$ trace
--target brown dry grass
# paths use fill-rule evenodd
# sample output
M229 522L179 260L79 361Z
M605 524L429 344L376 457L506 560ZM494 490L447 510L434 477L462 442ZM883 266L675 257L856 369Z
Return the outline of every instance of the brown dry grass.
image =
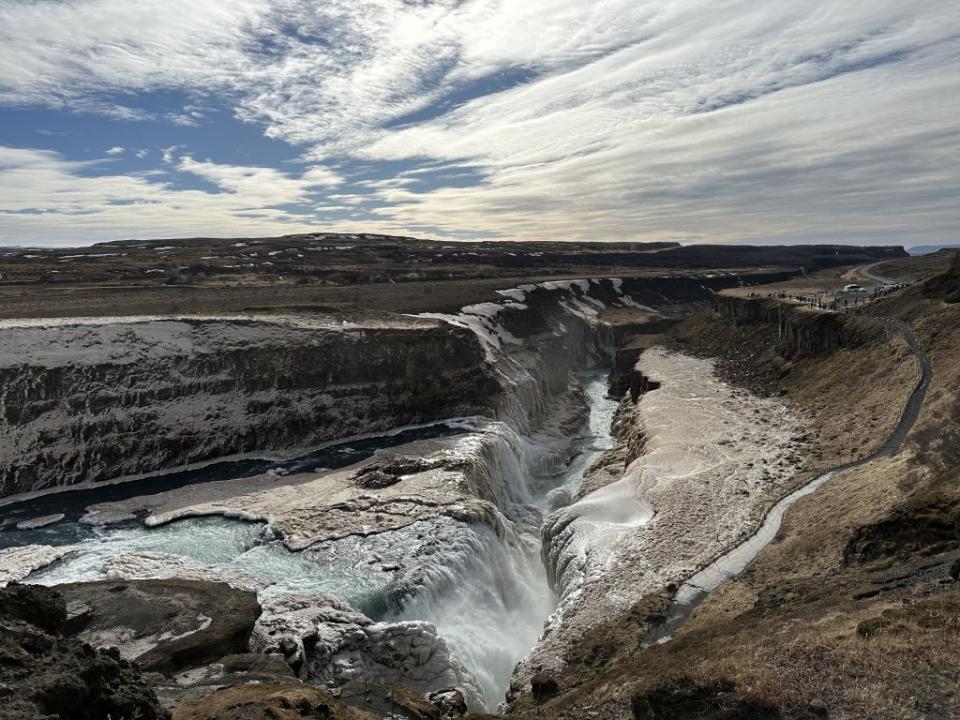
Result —
M844 614L829 619L823 626L813 625L786 638L766 637L755 646L739 646L733 654L718 660L706 660L690 676L703 683L722 677L736 685L743 696L753 702L783 708L785 717L807 717L810 700L820 699L833 709L831 716L837 720L917 720L934 717L956 717L960 709L960 695L957 690L960 679L960 659L957 652L960 641L960 591L924 600L907 608L886 610L878 617L892 623L868 637L861 637Z
M922 281L946 271L958 251L946 249L939 252L921 256L900 259L882 263L875 268L875 272L882 277L890 277L899 279L904 282L912 283Z
M859 278L849 279L856 266L841 266L834 268L828 268L783 282L756 287L744 287L724 290L723 294L743 297L747 297L754 293L760 292L764 294L782 292L789 294L809 294L819 292L823 290L832 290L840 288L844 285L853 282L858 282Z

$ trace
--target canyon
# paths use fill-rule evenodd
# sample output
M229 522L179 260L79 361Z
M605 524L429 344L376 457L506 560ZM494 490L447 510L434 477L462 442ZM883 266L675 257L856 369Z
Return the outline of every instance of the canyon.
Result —
M50 633L117 653L117 662L143 669L162 709L175 717L221 717L234 702L281 703L294 696L317 717L452 717L500 711L510 717L641 717L670 693L693 692L703 708L767 708L723 675L690 678L674 671L701 627L717 627L740 567L673 622L690 578L764 529L769 510L832 468L872 457L895 429L921 379L936 404L952 402L932 379L953 350L943 326L933 337L925 328L943 280L881 300L857 313L821 313L769 296L801 275L789 267L660 272L540 279L459 290L470 302L450 308L448 292L431 306L271 308L239 312L11 318L0 322L0 579L15 589L43 585L62 595L67 619ZM931 368L921 368L899 328L908 322L931 353ZM930 440L925 463L941 462L946 449ZM880 463L904 463L904 452L877 455ZM754 552L763 568L770 536ZM863 539L850 554L877 552ZM654 657L674 674L657 678ZM847 386L857 376L856 410ZM596 248L589 263L611 262ZM796 576L780 566L772 579Z

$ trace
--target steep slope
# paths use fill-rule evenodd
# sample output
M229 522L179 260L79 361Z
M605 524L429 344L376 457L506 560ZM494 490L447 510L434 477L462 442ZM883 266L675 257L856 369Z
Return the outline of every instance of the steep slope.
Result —
M744 574L710 594L668 643L643 649L649 633L669 612L669 594L648 596L616 621L597 631L572 659L574 668L553 678L536 678L532 691L512 707L510 717L580 718L587 709L594 718L809 718L820 717L909 719L957 717L960 711L956 689L960 665L955 649L960 636L960 447L960 311L939 299L924 299L930 288L911 290L869 307L871 314L911 321L933 364L934 378L919 418L901 451L840 474L791 507L778 534ZM720 367L727 377L758 390L784 395L817 419L810 473L870 453L888 437L918 379L918 364L901 342L870 317L830 317L770 307L734 307L722 301L723 314L708 313L684 324L677 337L685 348L721 358Z

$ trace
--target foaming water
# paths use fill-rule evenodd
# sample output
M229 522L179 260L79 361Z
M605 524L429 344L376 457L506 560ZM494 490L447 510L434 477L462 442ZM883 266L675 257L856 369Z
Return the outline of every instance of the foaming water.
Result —
M152 529L140 525L89 527L77 524L78 536L59 538L74 545L76 554L30 576L30 581L48 585L136 576L136 565L116 561L132 554L157 553L179 557L232 575L250 578L259 588L261 597L283 592L330 594L340 597L377 621L417 619L433 622L454 653L475 678L491 708L503 697L515 665L536 643L556 603L540 557L539 527L549 487L575 493L584 471L610 443L609 426L617 403L606 396L605 374L595 371L580 376L591 413L578 442L581 452L558 473L548 474L550 451L513 432L504 423L487 423L484 433L466 433L449 441L462 452L482 453L483 476L496 478L500 504L514 521L500 538L487 525L465 523L445 517L419 521L400 529L364 537L354 536L318 544L304 551L292 552L274 537L268 525L218 517L189 518Z
M426 619L434 623L457 657L473 675L489 706L495 705L505 695L515 663L528 653L539 637L543 622L556 603L547 583L538 548L518 540L503 542L488 528L480 526L474 530L445 562L437 565L450 580L437 586L443 591L436 595L432 587L421 589L392 619Z
M148 530L142 526L99 528L90 529L90 535L73 545L76 551L75 555L48 568L30 575L29 581L49 585L106 579L109 560L126 553L147 552L164 553L184 557L202 564L217 567L228 567L238 558L262 542L264 526L259 524L236 522L220 518L202 518L186 520L153 530Z
M538 504L545 511L551 511L571 503L579 490L585 472L604 452L612 447L613 441L611 430L614 416L619 405L618 401L608 396L608 385L606 372L598 370L580 372L580 379L589 411L587 423L582 435L579 440L580 451L562 471L555 482L552 490L538 498Z
M611 444L610 425L618 403L607 396L606 374L595 370L578 376L591 414L576 438L551 424L556 403L576 403L568 393L571 367L596 359L591 330L604 303L589 293L597 290L622 296L619 286L581 280L530 285L502 293L510 301L469 306L456 316L432 316L474 331L504 384L503 402L494 420L477 421L469 428L451 422L440 432L454 455L467 460L465 473L475 495L491 502L500 514L493 524L470 523L443 516L420 520L397 530L324 542L294 553L276 539L267 524L215 517L187 519L152 529L137 525L82 528L73 518L57 526L57 545L74 544L76 554L31 576L29 580L47 584L137 576L138 552L183 559L252 581L262 597L279 592L330 594L343 599L377 621L420 619L433 623L454 654L475 678L490 708L505 696L514 667L535 645L557 603L541 559L540 532L544 513L573 500L586 470ZM549 317L547 331L566 340L555 344L553 359L534 352L504 326L503 314L526 311L523 300L542 291L567 293L557 300L563 318ZM312 456L294 470L314 470L331 465ZM99 501L84 497L83 506Z

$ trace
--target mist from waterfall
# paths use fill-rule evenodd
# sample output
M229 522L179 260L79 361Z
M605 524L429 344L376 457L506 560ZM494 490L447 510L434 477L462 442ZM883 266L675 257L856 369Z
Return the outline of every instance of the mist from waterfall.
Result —
M268 525L218 517L192 518L149 529L141 525L87 527L75 538L75 554L29 578L45 584L122 578L127 569L117 564L117 558L135 553L162 553L223 572L235 582L256 588L261 597L283 592L335 595L377 621L422 620L433 623L456 657L473 676L491 710L503 699L516 664L532 650L557 604L541 558L540 529L546 514L573 501L585 471L611 443L610 428L617 401L608 397L606 372L596 369L576 371L578 363L597 364L592 333L602 301L588 294L598 281L560 281L503 292L509 301L470 306L459 316L435 316L474 330L507 389L496 418L451 419L448 424L465 432L436 441L463 465L477 495L493 503L496 523L466 522L442 515L416 521L398 529L319 542L294 553L274 536ZM502 313L536 312L520 301L535 292L559 295L547 323L567 358L559 363L521 346L522 341L507 329ZM551 425L551 413L564 412L577 418L576 408L589 410L580 429L571 431L569 423ZM621 296L620 285L606 281L605 293Z

